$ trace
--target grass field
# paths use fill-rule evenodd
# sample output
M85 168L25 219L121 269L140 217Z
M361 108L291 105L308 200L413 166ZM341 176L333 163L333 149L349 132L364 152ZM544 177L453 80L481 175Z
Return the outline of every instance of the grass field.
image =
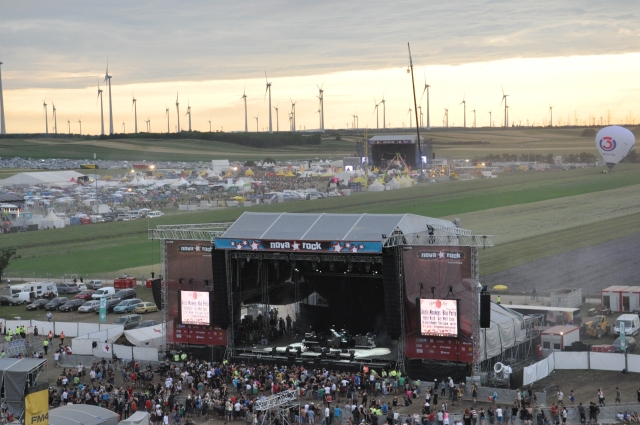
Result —
M355 142L363 137L363 132L349 131L343 135L341 141L336 141L334 136L325 135L320 146L292 146L279 149L262 150L228 143L190 139L177 140L143 139L86 140L38 137L19 139L0 139L0 157L63 158L80 159L93 158L94 152L99 159L156 161L160 160L193 161L216 159L245 160L261 160L268 156L278 159L339 158L355 153ZM597 154L593 137L580 137L584 128L488 128L470 129L452 128L448 129L434 129L422 132L423 137L434 140L434 150L438 157L471 158L488 154L517 153L533 161L536 155L579 153L584 151ZM398 131L389 130L379 134L415 134L409 129L398 129ZM460 142L478 142L489 142L485 144L460 144ZM368 130L368 137L377 134L377 130Z
M337 198L254 207L247 210L259 211L374 213L411 213L435 217L461 217L463 226L479 234L493 233L498 243L496 247L481 251L481 274L485 275L544 257L558 251L564 252L624 236L640 228L637 194L640 189L640 171L638 165L617 166L614 173L603 175L595 168L558 172L502 173L499 178L441 183L388 192L359 194L345 198ZM1 238L3 246L16 246L23 258L11 263L7 275L40 277L113 272L157 264L159 260L159 243L147 240L147 220L130 221L6 235ZM238 208L168 215L148 222L153 225L234 221L246 209ZM589 237L585 237L586 228L607 229L588 233ZM543 242L554 249L537 249L538 244Z

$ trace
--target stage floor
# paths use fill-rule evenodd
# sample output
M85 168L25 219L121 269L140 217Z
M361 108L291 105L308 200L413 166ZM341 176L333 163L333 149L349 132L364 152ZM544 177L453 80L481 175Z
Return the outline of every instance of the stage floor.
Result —
M254 345L241 345L236 347L236 353L252 354L257 357L268 356L273 354L272 350L275 346L277 355L281 356L285 354L288 346L291 354L297 353L297 348L301 347L301 358L311 360L315 358L320 358L321 353L314 352L308 347L303 345L300 337L286 335L274 341L270 341L264 345L260 344ZM354 360L359 361L365 360L367 361L371 360L392 362L397 360L397 354L396 343L388 346L380 346L373 348L359 348L339 349L331 348L330 353L325 355L328 358L334 358L338 352L341 359L350 359L350 350L354 350Z

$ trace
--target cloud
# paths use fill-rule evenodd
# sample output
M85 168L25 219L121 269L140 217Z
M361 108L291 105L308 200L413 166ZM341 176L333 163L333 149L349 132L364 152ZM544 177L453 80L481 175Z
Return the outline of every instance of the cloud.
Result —
M411 41L415 65L451 65L523 57L547 57L638 52L638 33L631 30L639 19L640 3L634 0L602 2L574 0L561 1L517 1L469 0L433 3L420 0L299 2L281 0L232 2L220 1L137 1L88 2L76 0L59 3L42 3L35 7L23 2L4 2L0 19L0 58L5 64L6 88L57 87L77 88L95 85L95 76L103 75L108 55L114 80L122 84L150 82L256 78L265 68L272 77L301 76L353 70L376 69L407 66L406 42Z

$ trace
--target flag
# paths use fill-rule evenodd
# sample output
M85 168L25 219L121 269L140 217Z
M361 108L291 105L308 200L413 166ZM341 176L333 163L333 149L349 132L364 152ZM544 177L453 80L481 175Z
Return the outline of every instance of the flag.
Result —
M107 343L103 343L102 346L102 348L103 352L108 353L112 353L112 344Z

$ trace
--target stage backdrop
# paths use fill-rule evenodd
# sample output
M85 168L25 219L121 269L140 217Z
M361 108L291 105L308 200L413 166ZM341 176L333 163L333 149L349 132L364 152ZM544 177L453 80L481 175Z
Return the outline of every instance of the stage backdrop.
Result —
M471 252L469 247L412 246L404 248L403 252L405 324L405 354L409 358L457 361L472 363L473 359L472 334L472 320L480 320L472 312ZM420 329L419 307L415 301L422 296L424 298L447 299L459 299L459 333L457 338L445 337L421 336ZM432 287L435 287L435 298L432 293ZM422 283L422 291L419 284Z
M165 282L168 286L167 331L169 341L175 343L183 343L203 345L226 345L226 332L218 327L213 322L213 293L209 291L213 284L212 261L211 253L213 248L212 244L189 241L166 241L167 276ZM180 291L200 291L210 293L209 304L209 325L200 325L182 324L180 306L181 302Z

